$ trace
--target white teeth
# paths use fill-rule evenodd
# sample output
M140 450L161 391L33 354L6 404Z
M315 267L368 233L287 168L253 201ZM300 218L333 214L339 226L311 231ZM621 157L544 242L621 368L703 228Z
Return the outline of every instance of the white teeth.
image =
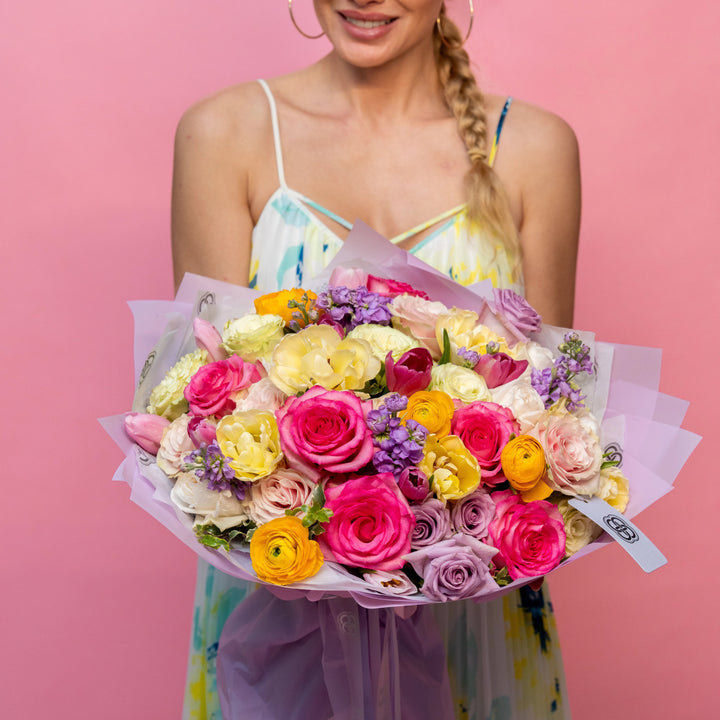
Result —
M357 27L362 28L368 29L383 26L388 24L393 21L390 19L378 21L374 21L364 20L354 18L346 17L345 19L351 24Z

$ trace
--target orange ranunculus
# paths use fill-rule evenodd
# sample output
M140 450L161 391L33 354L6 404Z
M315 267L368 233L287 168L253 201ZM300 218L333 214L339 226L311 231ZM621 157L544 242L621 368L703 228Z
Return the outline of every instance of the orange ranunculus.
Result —
M412 394L409 398L406 410L401 413L402 419L406 421L412 419L424 426L429 432L440 438L449 434L451 427L451 422L455 407L451 397L443 391L419 391Z
M508 441L501 453L501 463L503 474L514 489L524 494L537 486L546 473L546 461L543 448L539 441L529 435L520 435Z
M250 555L253 568L260 580L279 585L286 585L303 580L317 573L324 561L319 544L309 538L308 530L299 518L294 516L275 518L255 529L250 542Z
M297 306L289 307L288 303L293 302L305 309L306 314L311 308L318 296L313 292L299 288L288 289L263 295L255 299L254 304L257 313L261 315L272 314L281 316L287 326L293 319L297 320L299 326L303 328L306 324L306 316ZM292 312L300 312L301 317L293 318Z

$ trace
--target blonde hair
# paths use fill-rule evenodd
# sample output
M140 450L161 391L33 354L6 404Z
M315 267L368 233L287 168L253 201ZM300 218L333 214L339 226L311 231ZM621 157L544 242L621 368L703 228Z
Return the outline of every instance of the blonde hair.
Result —
M469 57L463 46L463 38L458 28L448 16L443 2L439 16L442 37L436 26L433 38L436 66L447 104L457 120L459 132L466 146L471 165L465 177L465 186L468 205L468 216L471 222L479 224L496 236L519 257L519 240L518 233L511 215L507 197L498 177L488 163L487 142L488 137L484 98L471 71Z

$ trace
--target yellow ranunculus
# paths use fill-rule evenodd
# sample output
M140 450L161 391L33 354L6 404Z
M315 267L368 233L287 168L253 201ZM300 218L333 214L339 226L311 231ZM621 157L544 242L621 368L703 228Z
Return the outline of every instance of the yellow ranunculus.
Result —
M146 412L168 418L171 422L188 410L188 403L184 396L184 390L197 370L207 362L207 354L205 350L197 350L182 357L167 373L165 378L152 390Z
M440 438L449 434L451 427L451 422L455 407L451 398L447 393L439 390L419 391L412 394L409 398L406 410L401 413L401 418L406 421L412 419L424 426L430 433Z
M501 453L501 462L503 473L512 487L523 494L535 487L545 475L547 466L543 448L539 441L529 435L520 435L508 441Z
M325 325L311 325L296 333L285 336L274 350L269 376L273 384L288 395L295 395L315 385L319 385L330 390L361 390L367 381L375 377L380 369L380 362L373 354L369 344L361 339L341 338L332 327Z
M276 315L282 317L286 327L293 319L292 312L298 312L297 308L292 308L288 307L288 302L293 301L309 309L308 305L312 305L318 296L312 291L299 288L293 288L263 295L255 299L254 303L257 314L262 315ZM304 317L296 320L300 327L304 327L305 323ZM306 296L308 303L303 301L303 296Z
M269 359L275 347L284 336L284 320L280 315L273 315L250 314L227 322L222 334L223 346L229 354L236 354L247 362L254 362L260 359Z
M317 573L323 564L324 560L319 544L309 538L308 529L303 526L301 520L293 515L274 519L258 527L253 534L250 541L250 554L252 565L259 579L276 585L286 585L300 581Z
M237 478L244 481L252 481L270 474L277 466L283 458L276 421L273 413L265 411L247 411L225 416L219 422L216 429L217 441L221 451L230 460L229 464L233 469Z
M418 466L431 480L431 487L437 497L444 503L450 500L457 500L473 492L479 486L481 474L477 460L467 449L459 437L452 434L440 439L431 434L427 439L424 448L424 457Z
M614 508L620 512L624 512L627 507L629 500L629 482L627 478L618 467L608 467L601 471L600 476L600 488L597 494L600 498L604 500Z

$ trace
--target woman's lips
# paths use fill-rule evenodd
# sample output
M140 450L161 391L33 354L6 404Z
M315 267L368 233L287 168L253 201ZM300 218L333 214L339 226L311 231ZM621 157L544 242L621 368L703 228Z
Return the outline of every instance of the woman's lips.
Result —
M376 39L383 36L389 32L396 18L377 14L367 13L359 13L352 11L344 11L339 13L347 32L353 37L358 39L371 40Z

